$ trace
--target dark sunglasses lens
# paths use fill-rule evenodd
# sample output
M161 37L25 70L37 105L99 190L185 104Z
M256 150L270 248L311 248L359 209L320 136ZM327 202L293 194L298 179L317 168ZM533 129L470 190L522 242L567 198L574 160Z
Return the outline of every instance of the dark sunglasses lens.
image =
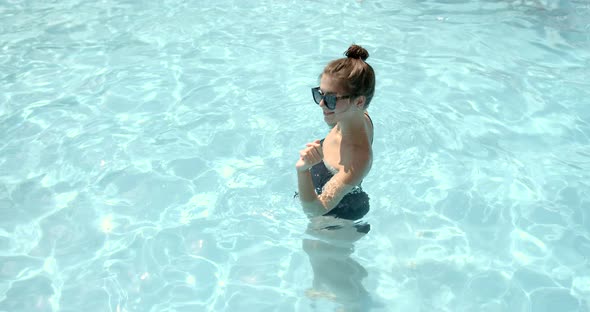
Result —
M332 110L336 109L335 108L337 100L335 96L333 95L328 95L324 97L325 104L328 109Z
M315 102L319 105L321 101L322 97L320 93L318 88L312 88L312 94Z

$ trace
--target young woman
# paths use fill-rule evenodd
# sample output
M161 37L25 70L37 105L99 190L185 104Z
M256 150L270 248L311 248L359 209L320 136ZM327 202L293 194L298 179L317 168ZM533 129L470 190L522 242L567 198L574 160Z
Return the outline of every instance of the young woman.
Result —
M332 128L324 139L308 143L304 149L300 151L300 157L296 164L298 180L299 198L307 214L311 216L321 215L357 221L369 211L369 197L361 188L361 182L371 169L372 157L373 124L367 112L368 107L374 94L375 84L375 75L371 66L365 62L369 55L365 49L357 45L351 45L345 53L346 57L331 61L324 69L320 77L320 86L312 89L313 98L322 110L325 122Z

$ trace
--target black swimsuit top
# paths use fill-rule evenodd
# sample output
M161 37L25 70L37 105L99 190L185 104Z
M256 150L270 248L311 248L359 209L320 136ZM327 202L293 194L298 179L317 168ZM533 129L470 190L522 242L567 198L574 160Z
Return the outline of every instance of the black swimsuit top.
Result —
M360 184L343 197L336 207L324 214L326 216L333 216L339 218L351 220L356 220L362 218L369 210L369 197L362 189ZM322 193L324 185L335 175L326 167L323 161L313 166L310 170L313 184L318 195ZM365 113L372 125L374 125L368 114ZM324 139L319 142L323 143Z

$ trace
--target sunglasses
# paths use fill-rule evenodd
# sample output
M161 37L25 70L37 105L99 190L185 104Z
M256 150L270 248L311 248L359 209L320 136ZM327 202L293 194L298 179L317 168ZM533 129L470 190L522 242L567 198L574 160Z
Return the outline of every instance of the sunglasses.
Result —
M325 94L321 91L319 87L316 87L311 89L313 97L315 102L319 105L322 100L324 100L324 103L326 107L330 110L334 110L336 106L337 101L341 99L344 99L353 97L353 95L339 96L337 96L333 94Z

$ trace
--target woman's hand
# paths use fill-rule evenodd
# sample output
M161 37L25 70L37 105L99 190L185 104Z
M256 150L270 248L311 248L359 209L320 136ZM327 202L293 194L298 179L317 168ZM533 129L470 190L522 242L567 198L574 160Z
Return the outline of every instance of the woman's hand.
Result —
M316 164L323 160L323 152L322 147L319 140L315 140L314 142L308 143L306 144L306 148L300 151L300 158L296 164L296 169L301 172L309 169Z

